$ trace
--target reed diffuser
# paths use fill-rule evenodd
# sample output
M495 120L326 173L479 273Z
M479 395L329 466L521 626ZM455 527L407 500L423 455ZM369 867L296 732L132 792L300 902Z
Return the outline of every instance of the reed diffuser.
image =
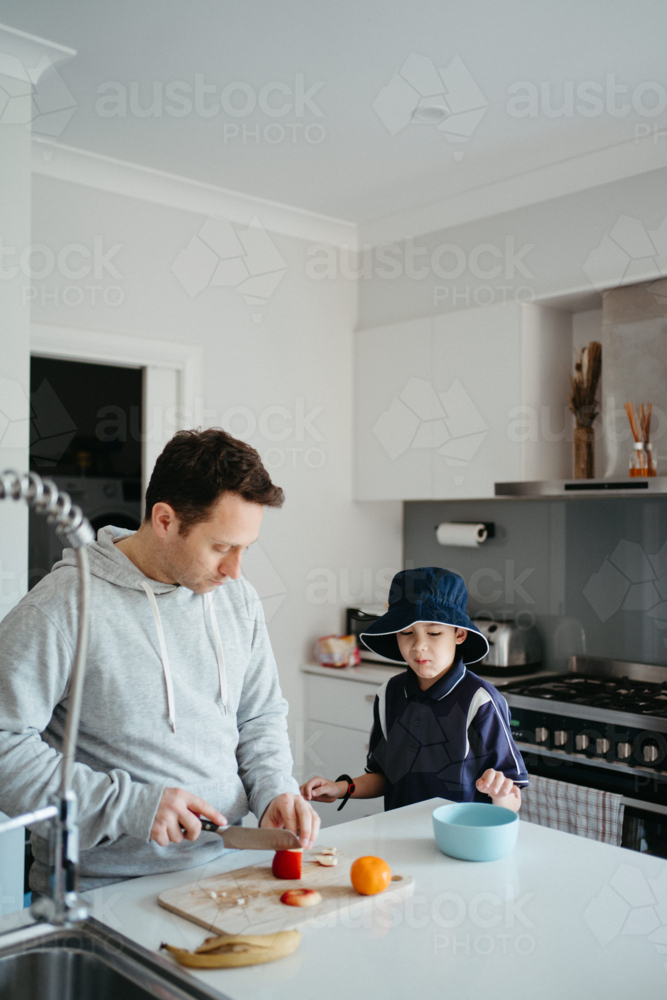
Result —
M656 476L657 472L652 453L652 446L650 442L650 428L652 404L648 404L646 408L641 404L637 413L633 402L624 404L634 440L633 448L630 455L629 466L629 477L636 477L640 476L647 477Z
M575 365L575 374L570 376L571 392L569 398L569 407L575 416L576 424L574 432L574 479L592 479L595 474L595 438L593 424L599 413L599 406L596 396L601 374L602 348L600 343L593 341L579 352Z

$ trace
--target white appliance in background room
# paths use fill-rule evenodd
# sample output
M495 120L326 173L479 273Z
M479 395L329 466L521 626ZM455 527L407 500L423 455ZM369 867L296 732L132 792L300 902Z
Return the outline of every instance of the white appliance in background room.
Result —
M137 478L108 478L52 477L60 490L66 491L87 517L96 532L108 524L133 530L139 529L141 521L141 481ZM31 512L29 532L29 587L31 588L49 572L62 555L63 545L52 527L48 525L45 519Z
M391 666L400 666L405 667L404 661L392 660L370 650L366 647L360 637L363 632L367 630L370 625L385 613L387 607L381 606L370 606L362 608L346 608L346 634L355 636L362 661L371 662Z

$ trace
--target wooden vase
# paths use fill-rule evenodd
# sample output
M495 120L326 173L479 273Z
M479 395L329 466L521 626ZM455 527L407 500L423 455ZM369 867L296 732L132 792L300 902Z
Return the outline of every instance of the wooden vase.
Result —
M577 426L574 431L574 479L592 479L595 475L595 439L593 426Z

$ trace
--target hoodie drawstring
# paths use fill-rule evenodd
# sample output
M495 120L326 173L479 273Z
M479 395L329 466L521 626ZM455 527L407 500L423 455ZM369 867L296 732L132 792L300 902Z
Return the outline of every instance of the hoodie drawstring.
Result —
M169 720L173 732L176 732L174 697L171 673L165 639L157 602L154 593L150 587L146 582L142 581L141 584L146 593L150 603L158 638L160 652L166 688Z
M214 642L218 666L221 699L223 704L225 716L228 714L227 705L227 691L226 674L221 640L216 619L214 614L213 607L212 592L209 592L205 595L214 636Z
M146 582L142 581L141 584L149 600L157 633L158 641L162 663L167 695L168 713L169 721L173 731L176 732L175 717L175 705L172 679L164 633L158 606L154 592ZM221 640L217 623L213 610L212 599L212 593L205 594L213 632L215 649L218 667L220 693L225 715L228 715L226 674Z

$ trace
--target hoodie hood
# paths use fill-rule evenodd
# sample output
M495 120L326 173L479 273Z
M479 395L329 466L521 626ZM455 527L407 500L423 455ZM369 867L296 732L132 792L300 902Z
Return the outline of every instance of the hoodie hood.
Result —
M114 585L144 592L150 603L164 676L168 708L169 723L175 732L176 727L174 686L165 632L156 595L171 594L181 588L176 584L165 584L146 576L117 547L115 543L119 538L128 537L135 532L108 526L99 530L97 543L90 547L90 562L92 575ZM215 639L214 643L218 665L220 692L225 714L227 714L227 684L222 645L216 620L212 606L212 594L202 595L208 607L209 616ZM59 566L69 566L76 560L73 551L69 548Z
M146 582L155 594L164 594L179 589L179 585L164 583L146 577L122 551L117 548L115 541L134 535L134 531L107 525L98 531L97 541L88 546L91 575L118 586L140 591L145 591ZM68 548L63 551L62 559L53 566L53 572L66 567L76 567L75 550Z

